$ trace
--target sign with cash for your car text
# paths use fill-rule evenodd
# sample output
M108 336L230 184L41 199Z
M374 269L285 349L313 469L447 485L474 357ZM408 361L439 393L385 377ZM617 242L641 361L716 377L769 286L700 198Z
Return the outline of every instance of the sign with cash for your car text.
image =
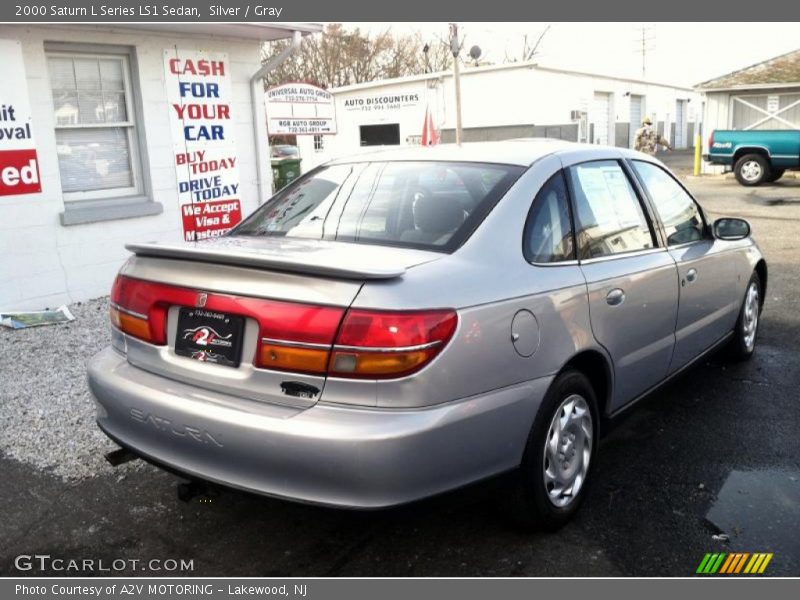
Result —
M296 82L281 85L268 89L265 94L268 124L267 128L270 135L328 135L337 133L333 95L326 90L310 84Z
M169 49L164 51L165 74L179 199L185 241L196 241L223 235L241 221L241 215L239 167L234 135L235 122L231 113L231 99L230 66L227 54Z
M41 184L37 152L33 137L31 112L23 57L20 43L15 40L0 40L0 60L3 66L3 83L0 89L0 196L37 193L41 191Z

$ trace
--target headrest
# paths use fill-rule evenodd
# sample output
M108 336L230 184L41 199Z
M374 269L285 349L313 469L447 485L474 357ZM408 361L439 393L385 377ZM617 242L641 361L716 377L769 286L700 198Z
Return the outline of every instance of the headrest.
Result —
M445 196L437 197L427 194L419 197L414 201L413 209L415 226L421 231L433 233L445 233L455 231L464 221L464 212L459 203Z

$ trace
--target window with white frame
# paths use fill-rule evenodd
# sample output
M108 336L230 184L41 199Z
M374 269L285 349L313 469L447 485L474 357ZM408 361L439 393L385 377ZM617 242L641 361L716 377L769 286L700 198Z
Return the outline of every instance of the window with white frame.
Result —
M47 59L53 102L56 141L62 189L65 201L93 200L143 195L143 189L130 70L130 55L120 53L98 54L59 52L47 52Z
M324 136L320 135L313 135L313 142L315 152L320 152L324 150Z

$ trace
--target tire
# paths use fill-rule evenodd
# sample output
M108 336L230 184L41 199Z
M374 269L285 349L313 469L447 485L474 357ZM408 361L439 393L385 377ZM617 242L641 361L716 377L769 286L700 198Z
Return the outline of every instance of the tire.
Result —
M741 361L750 359L754 353L763 301L761 297L761 282L757 273L753 272L748 283L734 330L734 335L728 346L728 357L734 361Z
M560 374L552 383L542 402L529 435L521 466L513 476L505 503L510 517L519 525L527 529L554 531L562 527L573 517L585 497L596 456L599 438L597 400L591 384L587 377L577 370L567 370ZM568 484L560 486L552 475L564 476ZM552 452L546 450L548 439L552 440ZM558 423L563 424L566 418L566 427L559 433ZM557 466L550 458L555 455L560 458Z
M760 185L768 180L771 175L771 170L769 162L767 158L760 154L746 154L737 160L734 167L734 172L737 180L741 185L750 187Z
M772 168L771 174L768 180L770 182L774 182L778 180L784 175L785 171L785 169L776 169Z

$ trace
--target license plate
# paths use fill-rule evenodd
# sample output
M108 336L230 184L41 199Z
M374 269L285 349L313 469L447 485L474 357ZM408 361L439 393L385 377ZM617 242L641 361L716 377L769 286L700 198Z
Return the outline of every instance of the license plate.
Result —
M238 367L240 363L242 342L244 326L244 318L197 308L180 308L179 313L175 349L176 354L200 361L233 367Z

